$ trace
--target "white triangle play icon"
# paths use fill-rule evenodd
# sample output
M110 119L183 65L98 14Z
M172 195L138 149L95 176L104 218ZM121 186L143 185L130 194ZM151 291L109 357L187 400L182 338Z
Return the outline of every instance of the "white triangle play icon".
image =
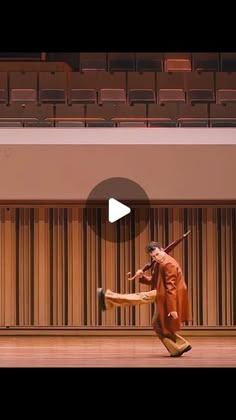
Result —
M113 198L110 198L109 201L109 222L112 223L120 219L125 216L131 212L131 209L125 205Z

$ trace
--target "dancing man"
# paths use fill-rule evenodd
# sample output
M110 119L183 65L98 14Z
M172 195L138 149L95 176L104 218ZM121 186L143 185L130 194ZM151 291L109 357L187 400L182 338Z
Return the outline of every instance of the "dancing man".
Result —
M152 321L152 325L157 335L172 357L180 357L183 353L188 352L192 348L188 341L176 332L181 329L183 322L191 320L190 309L187 286L184 279L181 267L177 261L167 253L171 250L190 233L188 231L183 237L174 242L164 250L159 242L151 242L147 245L146 250L152 259L152 263L137 271L133 278L138 278L141 283L152 285L152 290L145 292L127 294L115 293L108 289L105 293L102 288L98 289L98 293L100 308L103 311L113 307L140 304L155 303L155 312ZM152 276L145 276L143 272L152 267Z

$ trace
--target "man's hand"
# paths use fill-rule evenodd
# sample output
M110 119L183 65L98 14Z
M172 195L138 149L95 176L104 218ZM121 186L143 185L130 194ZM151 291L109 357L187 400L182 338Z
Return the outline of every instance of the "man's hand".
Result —
M138 269L135 274L135 278L141 278L143 275L144 274L142 269Z
M175 311L173 311L169 313L168 316L171 316L175 319L179 318L178 317L178 313Z
M138 269L133 277L128 277L128 280L131 281L137 278L141 278L142 277L144 273L142 269L139 269L139 271ZM128 271L127 276L130 276L131 274L131 272L129 272Z

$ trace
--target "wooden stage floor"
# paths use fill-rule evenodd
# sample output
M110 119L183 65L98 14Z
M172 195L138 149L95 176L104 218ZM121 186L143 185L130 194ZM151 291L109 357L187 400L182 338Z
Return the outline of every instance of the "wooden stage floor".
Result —
M236 337L223 336L215 337L186 337L190 342L192 346L192 350L179 358L171 358L162 344L156 337L132 336L128 337L110 336L98 336L94 337L74 336L63 336L0 336L0 367L236 367Z

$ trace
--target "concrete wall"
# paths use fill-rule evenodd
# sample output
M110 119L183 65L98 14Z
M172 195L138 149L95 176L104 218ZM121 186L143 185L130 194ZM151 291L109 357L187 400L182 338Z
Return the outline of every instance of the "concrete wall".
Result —
M0 200L86 200L90 192L95 185L108 178L115 177L125 177L138 183L146 192L150 200L236 200L236 129L224 128L202 128L198 129L178 128L169 129L147 128L65 129L31 129L0 129Z

